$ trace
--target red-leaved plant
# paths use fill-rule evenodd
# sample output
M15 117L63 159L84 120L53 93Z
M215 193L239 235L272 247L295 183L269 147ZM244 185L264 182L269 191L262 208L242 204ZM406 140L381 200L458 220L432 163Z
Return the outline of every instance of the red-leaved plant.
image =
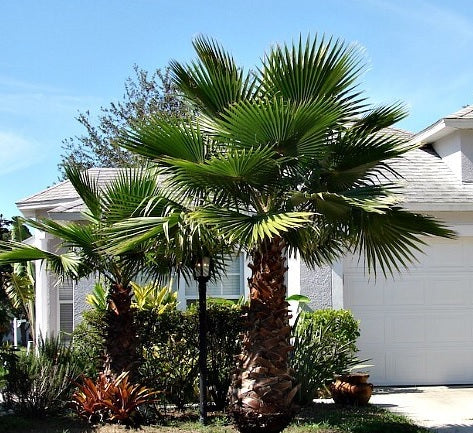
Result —
M95 383L91 378L83 377L83 384L77 384L78 388L74 393L72 397L72 405L78 414L90 422L114 422L126 424L134 422L137 414L139 406L156 402L158 391L154 391L138 384L131 384L129 381L129 372L124 372L115 378L107 376L101 372Z

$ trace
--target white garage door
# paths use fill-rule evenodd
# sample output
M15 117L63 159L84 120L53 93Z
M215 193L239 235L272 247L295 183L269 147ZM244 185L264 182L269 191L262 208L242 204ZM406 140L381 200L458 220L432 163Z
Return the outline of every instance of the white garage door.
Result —
M349 308L361 322L361 336L359 340L360 356L372 359L371 375L370 379L376 385L467 384L473 383L473 238L465 237L455 240L429 240L429 246L424 249L427 254L419 256L419 262L411 271L386 279L381 275L375 281L364 274L363 268L356 259L345 259L343 290L345 308Z

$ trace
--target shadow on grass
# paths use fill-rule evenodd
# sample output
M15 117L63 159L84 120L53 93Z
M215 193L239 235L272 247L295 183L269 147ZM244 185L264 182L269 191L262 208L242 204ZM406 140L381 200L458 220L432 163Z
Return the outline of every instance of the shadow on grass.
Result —
M428 433L428 430L413 424L404 417L373 406L361 407L350 407L327 403L315 403L303 409L292 424L283 433L424 433ZM236 429L229 425L230 420L222 413L210 413L209 426L204 427L199 424L197 414L194 410L185 413L175 414L169 414L157 425L125 430L125 428L114 425L107 425L95 428L90 427L73 416L58 418L30 419L18 416L8 415L0 417L0 432L5 433L123 433L127 432L146 433L194 433L198 432L215 433L236 433Z
M5 415L0 417L0 431L3 433L90 433L94 430L85 423L80 420L76 417L59 417L51 418L47 417L41 419L37 418L31 418L14 415Z
M326 428L344 432L359 433L401 433L428 433L427 429L412 424L407 418L370 405L363 407L356 407L344 406L327 403L315 403L303 409L297 417L296 424L300 426L317 424Z

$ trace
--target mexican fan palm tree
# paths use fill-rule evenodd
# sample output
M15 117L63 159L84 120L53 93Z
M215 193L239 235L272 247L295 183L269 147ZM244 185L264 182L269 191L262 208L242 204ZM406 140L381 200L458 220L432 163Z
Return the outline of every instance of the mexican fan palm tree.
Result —
M102 247L109 243L107 227L126 217L142 212L150 217L157 217L157 212L161 212L171 204L167 200L165 205L160 198L158 178L151 172L144 169L122 170L114 181L99 189L97 179L85 172L69 167L67 171L67 176L88 209L84 214L86 222L61 223L50 219L26 220L26 224L52 235L60 240L61 244L58 251L48 251L17 242L1 242L0 263L22 263L38 260L45 261L50 270L62 277L77 279L89 276L100 277L108 282L108 310L106 314L105 345L105 355L104 366L107 371L118 374L126 370L133 370L136 359L136 334L131 306L133 292L131 282L142 274L161 276L168 272L168 265L163 257L157 258L159 251L154 254L141 245L122 255L111 254ZM150 197L154 198L153 212L145 212L144 208Z
M193 108L194 117L185 120L155 116L138 123L121 138L122 146L155 161L164 175L166 186L176 199L191 203L187 217L198 225L216 230L219 237L249 255L252 274L249 279L250 299L242 347L230 393L230 409L241 432L279 432L289 423L296 409L293 399L298 389L288 365L290 326L285 280L287 270L286 257L297 253L310 267L330 262L346 253L360 254L369 270L386 274L394 272L415 259L415 252L421 248L426 235L453 236L451 232L431 218L403 210L396 185L397 175L388 162L413 149L388 128L406 115L401 105L371 107L357 85L363 64L357 48L331 39L309 39L287 46L274 46L265 56L259 69L245 74L229 54L213 40L200 37L193 42L198 58L189 64L171 63L174 83ZM173 226L171 218L159 222L144 218L132 219L120 227L129 229L128 246L153 238L160 225Z

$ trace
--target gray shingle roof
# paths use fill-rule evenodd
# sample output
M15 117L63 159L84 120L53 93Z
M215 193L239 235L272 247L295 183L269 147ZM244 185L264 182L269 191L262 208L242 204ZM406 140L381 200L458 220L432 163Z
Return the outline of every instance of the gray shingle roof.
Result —
M431 206L426 205L433 204L439 207L446 208L450 207L453 211L460 205L466 205L473 206L473 184L462 183L432 148L426 147L426 148L413 150L404 155L404 157L393 160L389 165L403 178L398 180L399 184L403 187L402 192L403 198L407 207L413 204L419 204L415 208L430 210Z
M406 206L418 209L431 210L432 206L442 207L453 210L470 206L473 211L473 185L462 183L430 146L412 151L403 157L391 161L390 165L403 178L397 180L403 187L403 196ZM47 207L50 213L79 213L85 211L85 206L69 181L64 181L45 190L17 202L17 206L21 209L33 209L37 207ZM112 168L92 168L87 171L98 180L99 186L103 186L118 175L120 169ZM445 119L473 119L473 104L445 117ZM389 131L408 141L416 138L413 133L399 129L389 127Z
M473 105L469 105L465 106L461 109L449 115L445 116L446 119L459 119L464 118L473 119Z
M16 204L20 208L25 206L30 207L41 204L42 205L74 201L78 200L78 195L70 181L66 180L50 187L33 195L18 201ZM91 176L97 180L99 187L103 187L105 185L117 176L117 173L122 169L112 168L92 168L87 171Z

